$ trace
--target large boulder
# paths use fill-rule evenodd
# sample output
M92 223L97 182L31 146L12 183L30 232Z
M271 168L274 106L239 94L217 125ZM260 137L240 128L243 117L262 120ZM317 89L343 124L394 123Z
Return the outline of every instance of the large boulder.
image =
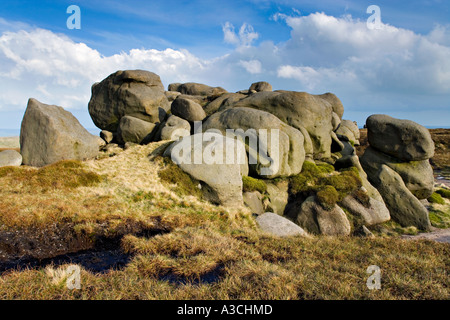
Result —
M376 114L378 115L372 115L366 120L366 124L368 131L368 140L370 145L382 152L404 161L417 161L430 159L434 154L434 143L428 130L424 127L412 121L408 120L395 119L387 115Z
M297 224L298 224L309 233L335 236L350 235L351 230L351 226L344 211L339 206L335 205L331 210L327 210L317 203L314 196L311 196L304 201L301 206L297 215L296 220Z
M256 221L261 230L272 235L280 237L299 236L310 237L302 228L286 218L271 212L266 212L256 218Z
M393 220L405 227L414 226L421 230L429 230L430 226L430 222L427 209L424 206L408 189L399 174L386 165L383 164L378 172L370 175L369 176L371 182L378 190L382 196Z
M20 166L22 163L23 159L20 153L14 150L5 150L0 152L0 167L11 166Z
M212 202L226 206L234 207L243 206L242 176L248 175L248 167L244 145L240 141L226 137L218 133L207 132L185 137L175 142L164 152L164 156L169 157L184 171L203 183L202 188L207 199Z
M234 134L245 141L248 153L250 168L259 175L265 178L270 178L294 175L300 173L305 159L304 138L301 132L289 126L270 113L254 109L238 107L215 113L208 118L203 125L203 130L220 130L223 134L227 134L227 129L235 129Z
M139 144L146 144L150 142L155 134L156 126L154 123L149 122L130 116L125 116L120 119L119 128L117 133L118 141L119 143L124 144L128 142Z
M331 134L333 130L333 107L327 100L321 97L309 94L305 92L283 91L275 91L273 92L257 92L235 103L232 107L240 107L253 108L268 112L274 115L287 124L301 131L305 130L308 132L312 142L314 158L318 159L331 157L331 145L332 141Z
M335 94L331 93L324 93L326 94L316 95L316 96L325 100L330 103L333 111L334 112L337 114L340 119L342 119L344 112L344 107L342 103L338 97Z
M21 126L20 138L21 152L23 159L23 163L27 165L41 167L62 160L82 160L97 157L99 148L104 142L101 138L93 135L88 132L71 113L58 106L44 104L32 98L28 100L28 105Z
M212 87L204 84L196 83L186 83L182 84L178 83L174 83L169 85L168 89L170 90L168 91L177 91L183 94L189 95L212 96L219 95L227 92L226 90L220 87Z
M171 109L172 114L186 120L192 122L197 121L201 121L207 116L201 105L189 99L186 99L179 96L172 102Z
M128 70L124 71L118 71L112 74L102 81L92 86L92 96L89 105L89 112L95 125L103 130L107 130L112 132L116 132L119 126L120 119L124 116L128 115L149 122L157 124L163 120L170 105L159 76L151 72L140 70Z
M426 199L431 196L434 190L434 178L432 166L430 165L429 160L413 161L405 162L378 151L371 147L366 149L364 154L361 158L361 163L364 169L369 175L369 176L377 174L383 164L391 168L400 175L407 188L419 199Z

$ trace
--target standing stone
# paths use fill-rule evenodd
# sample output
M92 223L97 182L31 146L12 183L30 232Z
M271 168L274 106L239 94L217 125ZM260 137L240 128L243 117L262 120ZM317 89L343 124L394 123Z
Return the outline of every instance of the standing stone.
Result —
M201 121L207 116L201 105L189 99L186 99L179 96L172 102L171 109L172 114L186 120L192 122L197 121Z
M96 157L99 151L99 147L104 144L102 139L89 133L71 113L58 106L43 104L33 98L29 99L27 108L21 126L20 139L21 151L24 165L41 167L62 160L82 160Z
M21 154L18 152L14 150L5 150L0 152L0 167L11 166L17 166L17 167L21 165L23 160Z
M140 70L128 70L124 71L118 71L112 74L102 81L92 86L92 96L89 105L89 113L95 125L101 129L116 132L121 118L126 115L157 124L164 120L165 115L170 106L159 76L151 72Z
M406 120L396 119L386 115L380 115L372 115L367 119L366 123L368 131L368 140L370 145L382 152L404 161L415 161L426 160L432 158L434 154L434 143L428 130L424 127L410 120Z

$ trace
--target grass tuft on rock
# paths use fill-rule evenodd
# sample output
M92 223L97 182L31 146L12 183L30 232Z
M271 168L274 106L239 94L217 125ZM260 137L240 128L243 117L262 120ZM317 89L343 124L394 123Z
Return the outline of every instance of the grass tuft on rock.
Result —
M248 176L244 176L242 177L243 185L243 191L246 192L250 192L257 191L263 194L267 191L267 187L266 183L262 180L253 178Z
M162 181L168 184L175 185L174 190L178 195L192 195L197 196L200 200L202 197L202 192L199 186L200 182L185 172L174 163L171 159L159 157L163 162L166 167L158 172L158 175Z
M330 185L326 185L323 189L317 192L317 197L318 201L325 209L329 210L333 209L339 200L339 194L336 189L332 186Z

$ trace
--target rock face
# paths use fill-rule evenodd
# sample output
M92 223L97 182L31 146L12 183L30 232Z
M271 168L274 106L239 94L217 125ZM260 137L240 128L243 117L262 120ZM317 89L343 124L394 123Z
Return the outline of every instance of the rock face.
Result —
M161 140L177 140L181 137L189 136L191 131L191 127L188 121L185 120L174 115L171 115L167 120L162 126L160 137Z
M129 142L139 144L145 144L150 142L154 136L155 132L156 124L149 122L130 116L123 116L120 121L117 135L119 143L126 144L124 143Z
M105 142L99 137L93 136L85 129L81 125L75 117L69 112L58 106L44 104L34 99L30 99L21 125L20 141L23 160L24 165L36 166L39 167L59 161L68 159L79 160L96 157L99 151L99 147Z
M326 210L315 201L315 197L311 196L302 203L301 207L296 219L296 222L309 233L318 234L322 234L332 236L350 235L351 227L349 222L343 210L339 206L335 205L335 207L330 210Z
M216 112L221 108L225 108L230 106L237 102L238 101L246 97L246 95L238 93L225 93L212 101L205 106L204 110L208 116Z
M220 87L212 87L204 84L194 83L186 83L182 84L178 83L174 83L169 85L168 89L170 90L168 91L177 91L183 94L190 95L210 96L219 95L227 92L226 90Z
M386 115L372 115L367 119L366 124L368 131L368 141L371 146L386 154L390 155L398 159L406 161L417 161L430 159L434 154L434 143L428 130L424 127L410 120L406 120L396 119Z
M18 152L14 150L5 150L1 152L0 153L0 167L11 166L19 166L21 165L23 160L21 154Z
M360 134L359 129L356 123L352 121L348 120L342 120L340 124L340 125L336 131L336 133L339 137L339 135L347 137L349 141L353 141L354 145L359 145Z
M270 206L274 213L281 215L283 215L286 207L288 203L288 196L289 198L288 189L288 181L282 181L277 183L272 183L266 182L267 188L267 192L269 196L270 200Z
M207 119L203 125L203 130L218 129L225 135L227 129L241 129L241 131L235 131L235 134L242 137L246 144L249 160L249 164L252 171L265 178L271 178L298 174L301 170L305 157L305 153L303 143L304 139L301 132L285 124L275 116L267 112L249 108L236 107L215 113ZM260 146L267 146L267 150L263 150ZM263 138L262 134L266 134L267 138ZM245 140L245 136L251 137ZM274 135L278 135L278 139Z
M310 236L303 229L291 221L274 213L267 212L255 218L258 225L263 231L275 236L281 237L298 236Z
M124 71L118 71L112 74L102 81L92 86L92 96L89 105L89 112L95 125L101 129L116 132L122 117L128 115L149 122L156 124L164 120L166 112L169 108L169 103L159 76L151 72L140 70L128 70Z
M171 109L172 114L186 120L192 122L197 121L201 121L207 116L201 105L189 99L186 99L179 96L172 102Z
M205 184L203 188L207 199L214 203L220 204L225 206L236 207L243 205L242 186L242 176L248 174L248 166L245 154L245 146L239 141L229 138L217 133L199 133L191 136L185 137L174 143L164 152L164 156L170 157L181 169ZM239 153L243 157L239 159L235 157ZM229 150L234 150L233 155Z
M405 227L414 226L421 230L429 230L430 227L430 223L427 209L423 205L407 188L400 175L386 165L382 165L379 171L371 176L371 180L374 185L379 191L383 197L385 203L389 210L391 217L400 224Z
M268 112L277 117L282 121L304 133L303 130L307 131L311 139L313 148L314 158L318 159L323 158L329 158L331 155L331 141L332 143L331 133L333 130L333 105L320 96L315 96L304 92L284 91L276 91L274 92L257 92L235 103L232 107L240 107L253 108Z

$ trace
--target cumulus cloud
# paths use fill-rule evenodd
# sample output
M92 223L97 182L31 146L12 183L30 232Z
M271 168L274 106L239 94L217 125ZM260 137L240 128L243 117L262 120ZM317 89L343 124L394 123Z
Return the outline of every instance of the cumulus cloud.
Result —
M240 28L237 34L234 27L230 22L226 22L222 28L224 35L224 42L240 47L246 47L251 46L253 42L259 38L259 34L254 30L253 26L252 26L244 22Z
M313 93L334 92L341 98L347 110L366 115L380 111L380 107L410 112L416 109L423 113L425 107L448 112L450 91L450 27L437 25L428 35L421 35L408 30L384 24L381 30L369 30L365 22L348 16L340 17L329 16L324 13L315 13L307 16L276 15L276 19L284 21L291 30L291 38L282 44L265 41L255 45L259 35L252 26L245 23L236 31L233 25L227 21L223 26L224 41L237 47L228 54L211 59L202 59L183 49L174 50L135 49L109 56L105 56L83 43L77 43L64 35L41 29L29 28L22 30L4 31L0 37L0 110L25 109L27 98L34 97L46 103L58 104L70 109L87 110L91 85L118 70L129 69L145 69L159 74L165 86L172 82L200 82L223 87L231 91L248 88L251 82L263 80L268 81L277 89L308 91ZM8 25L7 21L0 19L0 25Z

